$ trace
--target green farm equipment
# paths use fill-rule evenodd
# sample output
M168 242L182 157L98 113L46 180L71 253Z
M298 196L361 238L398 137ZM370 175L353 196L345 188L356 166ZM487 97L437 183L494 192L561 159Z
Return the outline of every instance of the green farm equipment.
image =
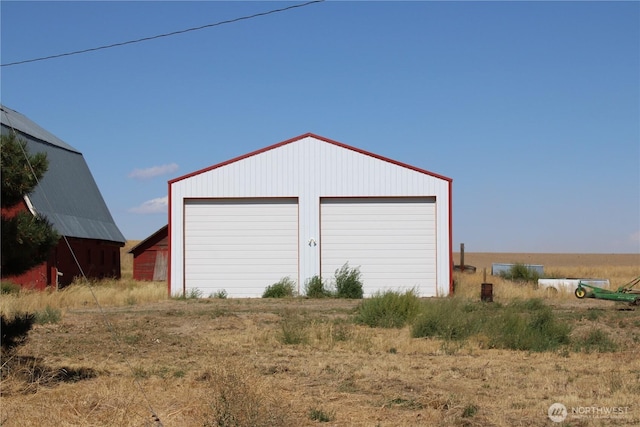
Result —
M634 290L633 288L640 283L640 276L630 282L620 287L615 291L604 289L581 282L580 281L574 293L577 298L581 299L586 297L621 302L627 302L633 305L640 305L640 290Z

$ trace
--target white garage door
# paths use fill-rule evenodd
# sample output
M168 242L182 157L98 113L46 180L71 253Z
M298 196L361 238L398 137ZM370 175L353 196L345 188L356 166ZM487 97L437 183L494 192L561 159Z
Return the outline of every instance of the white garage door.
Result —
M190 200L185 202L185 285L187 294L193 289L199 289L204 297L224 289L230 297L260 297L267 286L272 284L287 276L297 282L298 278L298 207L296 198L259 199L220 199Z
M436 296L436 219L434 198L331 198L321 200L321 269L323 279L333 279L336 270L348 261L350 267L360 267L366 297L378 291L391 290L403 291L413 288L422 296Z

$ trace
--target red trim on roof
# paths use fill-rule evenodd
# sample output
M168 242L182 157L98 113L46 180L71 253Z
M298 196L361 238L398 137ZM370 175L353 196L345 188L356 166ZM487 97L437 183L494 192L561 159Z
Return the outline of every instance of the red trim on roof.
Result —
M193 172L176 178L168 182L170 187L174 183L209 171L271 150L300 140L309 137L319 140L371 157L425 174L441 179L445 180L451 183L452 179L429 171L400 162L348 145L311 133L305 133L305 134L283 141L249 153Z
M161 236L164 237L168 232L168 225L165 225L155 232L140 242L129 250L128 253L135 254L139 249L144 247L148 243L152 241Z
M172 274L172 244L172 198L171 183L168 186L168 222L167 226L168 242L168 252L167 275L167 289L169 298L171 298Z
M452 207L452 181L449 181L448 185L449 189L449 210L449 222L448 226L449 230L449 274L450 272L449 294L451 297L454 293L454 289L453 266L453 235L452 230L453 226Z

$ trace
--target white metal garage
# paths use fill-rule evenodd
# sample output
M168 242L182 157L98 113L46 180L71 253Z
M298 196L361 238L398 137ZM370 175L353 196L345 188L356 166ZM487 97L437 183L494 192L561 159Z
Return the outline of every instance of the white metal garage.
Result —
M193 289L199 289L204 296L223 290L231 297L251 297L262 294L266 283L274 283L287 275L297 282L298 266L298 215L297 200L293 198L249 198L245 199L198 199L185 201L185 279L187 294Z
M198 288L204 297L224 289L231 297L260 297L266 287L287 276L294 280L302 292L306 280L318 275L330 282L336 269L347 263L361 269L365 296L382 289L400 290L414 288L423 296L448 295L452 290L451 179L313 134L305 134L169 181L169 294L177 296Z
M387 289L402 290L414 289L421 294L436 294L436 237L435 200L431 198L328 198L321 201L321 269L323 277L332 277L336 269L340 268L347 259L350 267L359 267L362 274L361 278L367 285L367 293L373 293Z

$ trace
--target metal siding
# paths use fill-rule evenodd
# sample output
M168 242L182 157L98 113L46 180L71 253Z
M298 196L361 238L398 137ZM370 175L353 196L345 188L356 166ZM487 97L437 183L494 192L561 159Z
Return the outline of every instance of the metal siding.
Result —
M272 284L287 276L297 282L298 262L298 216L296 199L255 199L189 200L185 206L185 271L186 291L199 288L205 296L224 289L230 297L260 297L267 286Z
M199 197L298 197L299 207L299 274L301 285L309 278L320 273L320 246L308 246L309 239L314 239L319 245L320 227L320 197L397 197L401 196L424 197L435 197L436 237L438 295L448 295L450 282L449 187L450 183L445 179L430 175L311 137L305 137L298 140L174 182L170 182L172 227L171 280L171 294L179 294L183 291L184 257L182 244L184 223L183 206L185 199Z
M405 290L414 289L422 296L437 296L436 249L435 201L431 198L351 199L323 199L321 207L321 231L322 275L325 280L333 279L335 271L347 262L351 268L360 268L366 297L383 290Z

